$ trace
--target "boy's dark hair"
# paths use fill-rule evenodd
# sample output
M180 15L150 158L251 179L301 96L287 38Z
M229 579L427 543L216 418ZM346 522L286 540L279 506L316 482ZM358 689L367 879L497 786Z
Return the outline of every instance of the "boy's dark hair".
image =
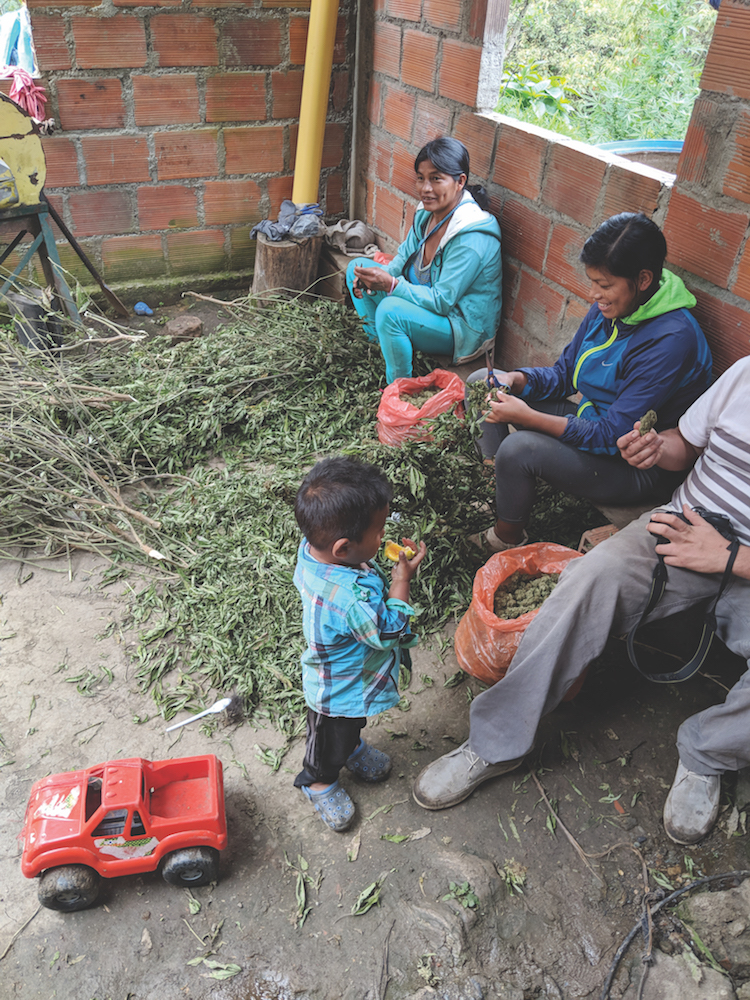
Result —
M313 548L324 549L340 538L346 538L359 543L370 524L375 513L388 505L392 497L392 488L385 475L377 466L360 462L348 457L338 456L325 459L317 463L304 478L295 500L295 517L300 528Z
M635 282L642 269L653 271L654 278L648 290L650 296L658 289L667 252L666 239L658 226L643 213L624 212L610 218L600 225L586 241L580 255L581 262L586 266L605 269L614 276L628 279Z

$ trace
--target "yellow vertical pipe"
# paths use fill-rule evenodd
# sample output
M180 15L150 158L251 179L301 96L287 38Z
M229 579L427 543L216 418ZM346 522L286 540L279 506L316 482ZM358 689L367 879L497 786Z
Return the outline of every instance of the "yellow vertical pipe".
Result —
M292 199L297 204L318 203L318 197L325 125L331 75L338 8L338 0L312 0L306 51Z

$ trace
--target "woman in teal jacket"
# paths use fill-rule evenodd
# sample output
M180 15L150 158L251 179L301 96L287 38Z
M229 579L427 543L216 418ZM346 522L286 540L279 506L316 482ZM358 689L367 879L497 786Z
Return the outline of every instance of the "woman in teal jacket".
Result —
M357 258L347 267L347 281L356 310L363 319L369 339L379 342L386 364L387 382L412 375L413 349L452 357L454 364L471 360L493 345L500 317L502 298L501 234L497 221L486 209L483 188L467 188L469 156L465 146L457 140L442 136L423 147L415 159L416 187L420 201L411 230L388 266L374 265L370 258Z

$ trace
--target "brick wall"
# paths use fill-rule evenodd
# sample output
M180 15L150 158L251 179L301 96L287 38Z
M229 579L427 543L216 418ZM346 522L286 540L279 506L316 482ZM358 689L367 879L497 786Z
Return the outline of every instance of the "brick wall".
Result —
M484 183L502 227L504 248L504 309L496 357L505 366L551 362L572 336L586 310L588 285L576 258L585 239L598 224L616 212L643 210L663 227L669 246L668 266L681 275L699 300L695 312L711 343L718 372L750 350L750 28L750 0L723 0L676 176L611 155L499 115L475 113L486 0L375 0L374 40L365 137L367 165L361 211L393 246L405 237L415 210L413 159L421 146L436 135L453 134L470 149L473 182Z
M61 125L58 132L44 141L47 164L46 192L107 281L168 282L170 278L219 272L247 273L253 262L255 243L248 238L251 226L262 218L276 218L281 201L291 194L310 0L191 0L78 0L29 0L34 38L48 97L47 113ZM354 41L353 4L340 4L324 149L320 200L328 216L346 214ZM59 243L64 265L84 279L88 277L68 245Z

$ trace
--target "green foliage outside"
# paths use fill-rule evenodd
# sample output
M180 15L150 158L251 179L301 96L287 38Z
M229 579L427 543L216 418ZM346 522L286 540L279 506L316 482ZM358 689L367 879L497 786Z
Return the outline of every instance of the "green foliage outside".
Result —
M700 77L717 14L705 0L655 0L634 4L626 0L512 0L505 52L505 73L497 111L592 144L630 139L683 139L699 88Z

